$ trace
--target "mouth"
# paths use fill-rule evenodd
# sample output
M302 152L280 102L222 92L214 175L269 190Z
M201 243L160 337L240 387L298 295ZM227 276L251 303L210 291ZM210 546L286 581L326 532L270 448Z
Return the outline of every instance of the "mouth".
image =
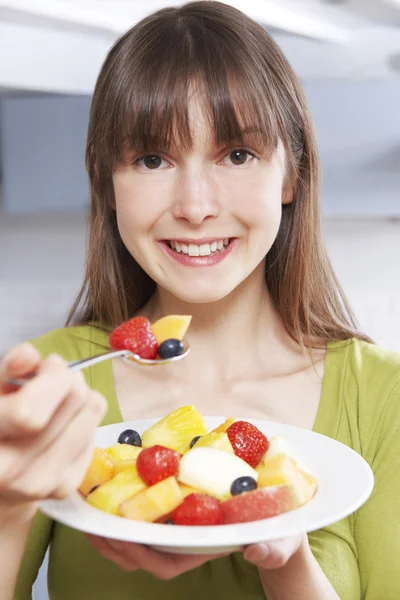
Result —
M169 249L178 254L182 254L191 257L205 257L224 252L236 238L220 238L222 239L206 240L199 240L197 243L193 241L163 240Z

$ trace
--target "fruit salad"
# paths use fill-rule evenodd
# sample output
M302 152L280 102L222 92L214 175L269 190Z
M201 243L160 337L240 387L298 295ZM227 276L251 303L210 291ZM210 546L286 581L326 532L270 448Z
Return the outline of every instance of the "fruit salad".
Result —
M161 318L152 324L146 317L140 316L135 317L125 322L111 332L109 339L110 346L114 350L128 350L144 359L152 360L157 358L162 359L169 359L183 354L185 348L182 340L190 324L192 316L187 315L169 315Z
M142 433L129 429L121 431L116 443L107 449L95 448L92 460L79 489L88 503L99 509L118 516L140 521L180 525L207 526L249 522L276 516L299 507L309 501L317 491L317 479L297 461L286 439L278 435L269 439L252 423L230 417L212 431L207 430L202 415L192 406L184 406L167 415Z

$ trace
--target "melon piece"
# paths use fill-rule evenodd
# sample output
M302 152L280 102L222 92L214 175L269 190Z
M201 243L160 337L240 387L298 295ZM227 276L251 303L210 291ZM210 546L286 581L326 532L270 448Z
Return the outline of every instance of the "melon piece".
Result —
M92 459L84 478L78 489L85 497L90 493L92 489L110 480L115 475L115 461L104 448L94 448Z
M192 406L184 406L172 412L147 429L142 435L142 447L147 448L154 445L161 445L172 449L182 454L190 449L190 443L194 437L207 434L207 430L202 415Z
M183 340L184 337L189 327L192 317L187 315L168 315L158 320L151 325L151 328L159 346L168 339L174 339Z
M109 481L100 486L87 496L87 500L91 505L103 511L117 515L119 514L118 509L121 503L146 489L146 485L137 473L136 467L132 467L117 474Z
M210 433L200 438L194 445L196 448L201 447L208 447L213 448L234 454L233 448L227 434L223 433L210 432Z
M117 461L122 461L136 459L142 450L142 448L128 444L117 443L107 449L108 453Z
M317 480L311 475L302 471L291 457L285 454L275 454L257 468L258 476L258 487L262 488L270 486L283 485L292 485L299 504L303 504L312 498L315 493L317 486Z
M273 517L297 508L299 505L296 492L291 485L278 485L255 490L235 496L221 503L225 524L249 522Z
M173 511L176 507L180 505L183 499L181 490L175 477L171 476L149 487L129 500L122 503L119 508L119 512L121 516L134 520L149 522L153 522L160 519Z

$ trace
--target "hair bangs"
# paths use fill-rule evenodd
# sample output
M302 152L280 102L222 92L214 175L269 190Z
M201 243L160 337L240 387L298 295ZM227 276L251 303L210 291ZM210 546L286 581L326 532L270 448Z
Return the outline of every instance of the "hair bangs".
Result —
M190 101L193 94L200 96L217 146L237 144L252 147L264 155L272 153L277 147L279 134L275 109L260 69L248 64L250 59L243 50L240 60L230 54L230 42L209 29L199 28L199 24L189 22L184 24L175 22L169 26L165 25L156 43L138 54L138 48L131 48L131 67L125 76L114 100L114 109L112 115L104 115L104 132L102 150L104 166L113 169L118 164L127 164L134 155L150 152L167 151L172 145L188 150L194 146L190 118ZM215 54L221 57L220 61L215 61Z

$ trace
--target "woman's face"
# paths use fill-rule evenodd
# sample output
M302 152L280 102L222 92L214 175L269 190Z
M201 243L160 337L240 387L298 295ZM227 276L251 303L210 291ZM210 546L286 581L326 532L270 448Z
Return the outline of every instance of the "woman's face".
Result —
M216 301L225 297L248 278L263 261L275 239L280 225L282 203L291 200L284 191L285 157L283 146L279 145L272 157L264 158L251 146L217 147L200 98L194 96L190 103L190 120L194 146L189 152L174 146L166 153L159 152L156 147L150 155L133 157L131 165L118 167L113 176L118 227L122 240L133 257L157 284L181 300L191 303L203 303Z

